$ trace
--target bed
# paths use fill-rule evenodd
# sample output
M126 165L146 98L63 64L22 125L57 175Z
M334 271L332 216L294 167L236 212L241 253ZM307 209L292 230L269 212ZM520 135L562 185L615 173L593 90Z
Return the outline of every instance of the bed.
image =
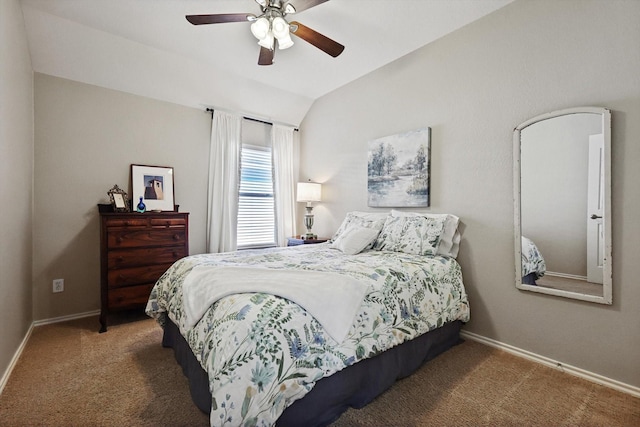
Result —
M545 275L546 271L546 266L544 258L538 248L532 240L524 236L521 237L522 253L522 284L537 285L536 281Z
M350 406L362 407L391 385L396 379L410 374L424 362L456 344L461 323L469 321L469 307L457 256L457 218L449 215L407 215L393 211L388 215L350 212L332 240L328 243L282 248L189 256L175 263L155 284L146 309L164 328L163 344L174 348L176 356L190 380L191 393L197 406L210 414L211 425L328 425Z

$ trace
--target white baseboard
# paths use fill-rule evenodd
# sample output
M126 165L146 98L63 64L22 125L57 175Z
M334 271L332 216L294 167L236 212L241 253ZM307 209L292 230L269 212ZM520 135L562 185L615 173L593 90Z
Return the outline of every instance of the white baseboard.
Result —
M623 383L586 370L569 365L516 347L463 330L459 334L464 338L484 344L532 361L590 381L640 398L640 388L638 387Z
M34 321L32 326L38 326L62 322L76 319L94 316L100 314L100 310L95 310L93 311L87 312L53 318Z
M7 368L0 379L0 394L2 394L10 375L15 367L30 337L34 327L49 324L57 323L75 319L97 315L101 312L97 310L94 311L48 319L40 320L32 322L20 345L16 351Z
M16 352L15 353L3 375L0 379L0 395L1 395L8 381L9 377L25 347L35 325L32 323L29 328Z
M587 276L582 276L563 273L547 271L545 273L546 276L550 276L564 278L583 281L587 281Z

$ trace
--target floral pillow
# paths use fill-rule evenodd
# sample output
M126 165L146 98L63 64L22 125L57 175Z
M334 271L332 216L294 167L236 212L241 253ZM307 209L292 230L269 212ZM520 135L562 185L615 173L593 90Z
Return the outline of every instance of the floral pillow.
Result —
M382 229L372 249L423 255L436 255L441 236L444 229L445 218L429 218L422 216L389 216L386 220Z
M399 211L392 208L391 216L422 216L428 218L445 218L444 228L440 238L436 253L440 255L456 258L459 251L459 246L461 239L461 233L459 230L459 225L460 221L457 216L449 214L437 214L421 212L415 212Z

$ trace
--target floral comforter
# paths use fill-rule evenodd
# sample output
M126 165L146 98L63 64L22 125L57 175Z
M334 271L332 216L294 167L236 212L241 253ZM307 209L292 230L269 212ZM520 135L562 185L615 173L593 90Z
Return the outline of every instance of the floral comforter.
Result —
M151 293L146 309L147 314L163 325L168 316L180 329L200 363L208 374L212 401L211 426L272 426L285 408L308 393L317 381L361 360L370 357L454 320L469 321L469 308L459 264L452 258L437 256L424 256L372 250L355 255L346 255L325 243L284 248L189 256L177 262L158 280ZM181 284L196 265L239 266L259 266L264 268L324 271L345 274L368 283L369 289L344 342L335 342L314 318L298 305L286 299L263 293L247 293L228 296L216 301L193 328L186 327Z
M522 275L523 277L533 273L535 274L535 278L538 279L544 276L546 272L546 263L541 253L533 241L526 237L522 236Z

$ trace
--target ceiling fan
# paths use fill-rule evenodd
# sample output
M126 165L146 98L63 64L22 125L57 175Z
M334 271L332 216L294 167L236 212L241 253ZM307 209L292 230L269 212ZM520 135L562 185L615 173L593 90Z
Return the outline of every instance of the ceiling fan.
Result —
M344 46L337 42L296 21L289 22L285 19L286 15L297 13L323 3L329 0L296 0L296 7L288 0L255 0L260 6L262 13L257 16L253 14L243 13L192 15L187 15L186 18L192 25L212 24L234 22L252 22L251 27L252 34L257 38L260 49L258 65L273 65L276 42L280 50L293 46L290 33L308 42L333 57L337 57L344 50Z

